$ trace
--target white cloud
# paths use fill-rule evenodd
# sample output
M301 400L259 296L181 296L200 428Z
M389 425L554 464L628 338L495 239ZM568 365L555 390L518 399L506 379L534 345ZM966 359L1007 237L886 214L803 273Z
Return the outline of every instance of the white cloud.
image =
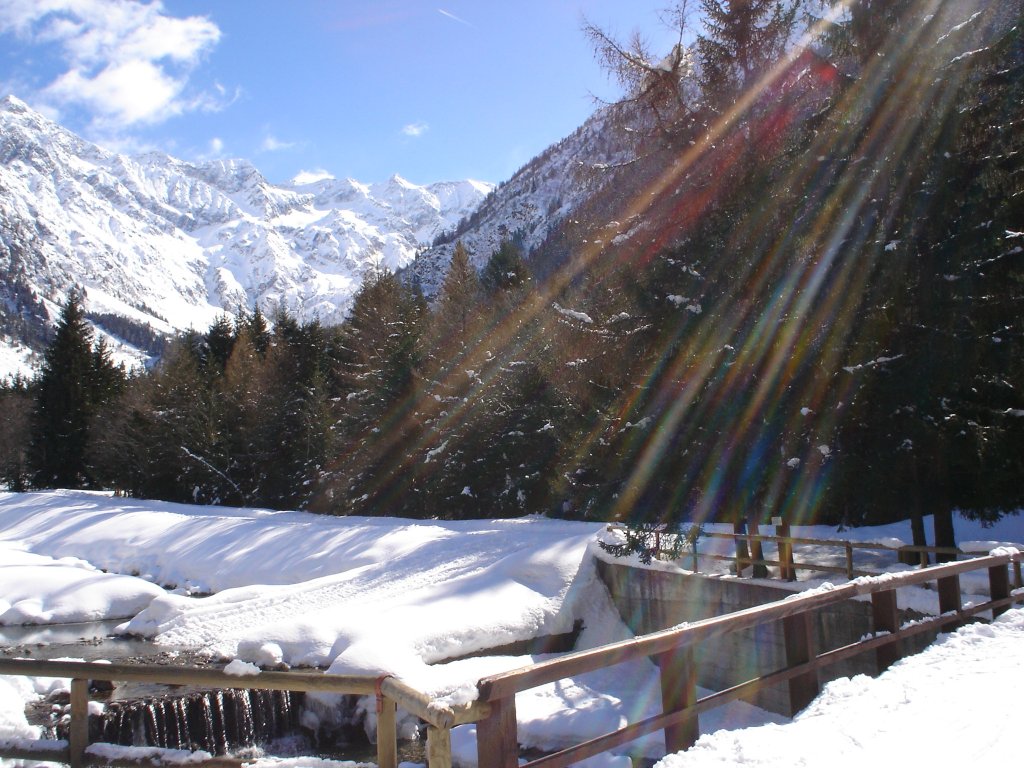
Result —
M284 150L292 148L297 144L294 142L288 142L280 140L273 135L268 133L264 137L261 143L260 149L264 152L272 152Z
M224 150L224 143L222 139L218 137L213 137L209 143L209 154L215 157L220 156Z
M56 45L67 69L40 90L38 97L56 109L78 106L93 114L95 130L111 131L136 125L157 123L184 112L200 109L214 109L223 102L224 94L188 93L189 76L204 55L220 41L220 29L210 19L198 16L183 18L168 16L160 0L145 3L134 0L0 0L0 33L13 33L29 43Z
M430 129L428 124L421 122L409 123L402 128L402 133L407 136L415 138L420 136Z
M310 184L320 181L334 179L334 175L323 169L315 169L310 171L304 170L300 171L291 181L292 184L299 186Z
M184 109L178 99L184 84L169 76L151 62L134 60L118 64L113 64L92 75L79 69L72 69L60 76L41 93L44 97L61 104L78 104L90 109L95 115L97 123L127 125L156 122L180 113Z

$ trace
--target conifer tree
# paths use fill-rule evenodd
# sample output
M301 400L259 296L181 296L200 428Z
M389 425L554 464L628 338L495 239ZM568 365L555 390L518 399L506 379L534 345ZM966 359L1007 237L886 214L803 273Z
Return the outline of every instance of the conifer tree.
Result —
M461 240L456 243L448 270L443 281L437 303L436 315L434 322L438 337L454 336L462 340L466 339L471 323L471 318L479 313L480 281L476 271L470 262L468 253Z
M200 345L201 360L206 371L213 377L220 375L224 370L231 355L236 339L236 326L227 315L222 315L217 318L204 337Z
M258 352L248 324L242 324L239 329L232 351L219 382L217 393L221 401L219 412L224 428L220 430L227 459L225 474L232 481L224 487L220 495L224 503L249 505L262 502L261 494L268 464L276 459L275 438L270 429L272 404L267 396L263 361Z
M753 86L757 81L783 53L792 33L797 11L797 0L701 0L706 34L698 36L697 45L701 84L706 99L715 106L722 107L732 102L737 96Z
M487 294L494 295L500 292L508 292L523 286L530 277L520 249L511 240L507 239L502 241L498 248L490 257L480 275L480 283Z
M406 471L406 449L417 430L415 404L425 310L423 303L392 273L385 271L366 276L342 330L342 347L339 371L346 404L342 424L348 451L336 464L336 479L328 490L341 505L334 510L365 514L399 514L409 497L407 484L413 475Z
M32 396L27 382L19 376L9 381L0 383L0 433L5 437L0 442L0 482L13 491L23 491L27 487L28 479L26 455L30 437L30 415L32 411Z
M29 452L29 463L33 484L40 487L82 487L90 482L87 459L90 423L97 406L114 394L124 377L114 366L104 345L93 345L93 333L86 319L81 299L73 290L63 306L53 340L46 352L35 389L36 395L32 419L32 434Z
M690 0L678 0L664 12L663 21L669 32L676 36L676 44L667 52L654 52L638 32L627 41L618 40L608 31L588 21L584 22L583 33L590 41L599 64L621 85L625 92L623 98L612 106L611 112L633 125L638 114L643 122L650 120L662 139L672 142L690 130L698 105L697 91L695 87L693 50L688 41L691 37L688 27Z

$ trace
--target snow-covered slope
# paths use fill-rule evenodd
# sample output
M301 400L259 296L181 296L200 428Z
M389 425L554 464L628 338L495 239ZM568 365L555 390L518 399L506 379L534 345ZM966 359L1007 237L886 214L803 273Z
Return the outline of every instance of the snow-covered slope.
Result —
M156 152L134 157L113 154L83 140L9 96L0 100L0 318L0 330L14 337L19 318L37 324L51 318L72 285L85 287L88 311L102 329L101 315L115 315L164 334L191 326L203 328L220 313L257 305L266 310L283 305L303 319L341 320L366 271L381 267L395 271L411 263L417 251L478 207L492 186L475 180L418 186L396 176L383 183L366 185L349 179L303 177L276 187L246 160L218 160L194 165Z

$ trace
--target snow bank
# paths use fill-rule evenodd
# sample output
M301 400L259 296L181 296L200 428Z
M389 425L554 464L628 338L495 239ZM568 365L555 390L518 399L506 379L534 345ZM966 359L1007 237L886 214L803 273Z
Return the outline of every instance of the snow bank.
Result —
M57 492L41 494L0 494L0 540L14 543L5 549L13 574L24 573L32 554L15 550L13 546L65 558L80 558L110 571L142 573L145 579L172 586L216 591L212 596L196 598L147 585L129 609L126 601L114 616L133 615L126 631L153 638L155 642L195 648L219 657L268 666L278 664L328 666L335 672L397 675L431 693L466 698L465 686L487 673L478 660L432 668L436 662L543 635L570 631L579 615L576 603L594 582L587 546L600 526L533 517L514 520L446 522L375 518L335 518L302 513L197 507L114 498L97 493ZM84 585L113 611L113 589L99 589L103 574L93 571L96 580ZM21 614L45 618L43 609L25 603L32 593L26 584ZM92 567L80 561L61 560L63 568ZM19 592L13 584L0 585L0 596ZM489 669L503 669L502 661L492 661ZM47 561L54 574L61 570Z
M163 594L165 590L144 580L129 576L104 573L89 563L73 557L57 559L18 550L7 544L0 543L0 625L14 625L83 622L114 618L129 618L144 608L156 597Z

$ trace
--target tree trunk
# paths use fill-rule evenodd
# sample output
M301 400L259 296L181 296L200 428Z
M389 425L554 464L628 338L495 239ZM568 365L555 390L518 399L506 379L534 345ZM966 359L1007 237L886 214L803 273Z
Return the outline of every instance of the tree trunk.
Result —
M923 518L920 497L916 490L918 487L918 474L916 461L913 465L914 486L915 491L912 495L911 502L911 522L912 542L914 546L927 546L928 544ZM921 561L923 566L928 563L927 553Z
M934 513L934 532L935 546L953 548L957 547L953 519L953 512L951 508L946 507ZM954 554L947 554L937 553L935 558L937 563L953 561L957 558Z

